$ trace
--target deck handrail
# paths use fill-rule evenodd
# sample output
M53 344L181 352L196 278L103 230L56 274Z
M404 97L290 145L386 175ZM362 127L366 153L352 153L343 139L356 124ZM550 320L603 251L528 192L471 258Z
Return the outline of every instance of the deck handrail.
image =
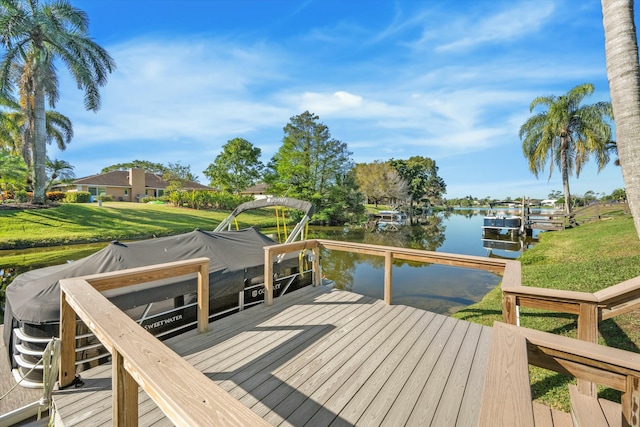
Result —
M534 419L528 370L529 365L537 366L580 379L594 381L602 385L622 392L621 406L623 426L640 426L640 355L623 350L612 348L571 338L507 324L495 321L492 333L492 338L482 398L479 422L478 426L534 426Z
M517 307L522 306L550 310L578 315L578 338L590 342L597 342L598 330L598 322L637 309L640 305L640 276L638 276L596 292L591 293L524 286L514 286L513 283L503 281L502 286L503 302L503 322L511 324L518 324Z
M175 425L184 426L235 425L268 425L264 420L234 398L165 345L109 301L100 291L198 272L198 328L200 332L207 332L209 307L208 258L200 258L192 260L180 261L88 276L61 280L61 319L60 323L61 355L60 383L61 388L72 383L75 373L75 325L76 315L86 324L111 354L112 360L113 426L136 426L138 422L138 387L142 388Z
M312 239L304 241L287 244L264 246L265 256L265 301L268 306L273 302L273 263L276 255L297 251L312 250L314 254L313 263L314 279L314 286L320 283L319 270L320 249L335 250L384 257L385 261L384 276L384 301L388 304L392 304L392 275L393 259L399 259L460 267L480 269L503 275L502 283L508 287L517 287L521 285L521 266L519 261L475 256L397 247L350 242L319 239Z
M502 281L502 302L503 322L514 325L519 324L519 306L527 307L577 315L577 339L596 344L598 340L599 322L636 309L640 307L640 275L594 293L581 292L523 286L513 286L513 283ZM595 384L587 381L579 380L578 385L579 390L585 395L596 396Z

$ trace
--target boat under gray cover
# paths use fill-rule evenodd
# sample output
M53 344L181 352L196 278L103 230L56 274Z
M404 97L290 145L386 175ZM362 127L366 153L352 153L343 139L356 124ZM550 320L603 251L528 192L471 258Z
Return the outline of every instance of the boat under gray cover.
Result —
M66 264L33 270L20 275L6 288L4 343L11 350L12 330L22 323L38 324L42 325L59 323L60 292L59 279L88 275L200 257L210 257L209 274L211 300L243 291L246 277L254 277L263 275L264 246L275 245L274 241L252 228L239 231L208 232L197 230L180 235L126 243L112 242L105 248L86 258ZM112 302L123 310L131 309L145 304L151 299L157 301L195 292L198 287L195 275L146 283L104 293Z

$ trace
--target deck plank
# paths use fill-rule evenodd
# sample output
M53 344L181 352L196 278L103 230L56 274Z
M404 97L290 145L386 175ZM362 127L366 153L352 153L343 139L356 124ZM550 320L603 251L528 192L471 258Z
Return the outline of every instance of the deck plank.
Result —
M475 352L483 330L482 326L478 324L470 324L469 327L457 354L450 374L446 382L444 391L440 400L434 408L434 412L431 424L435 426L455 425L461 408L460 402L461 402L467 389L466 387L473 364L475 356Z
M443 327L438 332L434 341L421 358L413 373L407 380L396 401L401 403L392 406L383 419L381 425L390 426L394 426L400 424L406 424L423 390L425 385L429 380L434 372L436 366L449 342L456 337L460 337L460 329L466 330L467 325L450 318L445 321ZM432 390L433 393L440 393L442 390Z
M252 392L257 402L252 408L256 413L266 414L278 405L297 389L302 386L307 379L314 376L332 361L339 364L348 357L347 348L355 341L361 345L376 335L375 323L388 321L393 318L395 313L402 311L402 307L393 307L395 309L386 311L382 310L375 311L356 328L339 337L335 344L331 338L334 334L330 335L327 340L323 340L324 345L311 347L299 357L274 372L273 376L266 381L257 389Z
M356 339L349 342L346 349L323 365L319 370L301 384L297 385L290 395L270 412L265 418L270 424L279 425L286 420L286 425L302 425L308 420L309 414L313 414L322 408L314 399L309 398L315 393L322 393L336 384L347 379L360 360L366 360L370 353L381 346L388 337L390 332L396 330L398 326L409 319L413 311L401 306L394 307L398 313L387 322L377 322L370 329L368 335L361 335Z
M363 425L378 425L395 402L399 394L406 383L415 370L422 356L427 350L435 337L443 326L447 318L443 316L435 316L415 345L410 349L400 365L396 368L391 376L371 401L367 402L367 407L356 423ZM452 325L451 321L446 323Z
M407 358L411 358L412 350L419 346L420 342L427 341L419 339L426 333L428 328L437 327L440 318L429 312L425 313L404 338L401 343L394 348L392 352L362 385L355 393L342 393L347 390L341 390L334 396L334 400L339 399L345 405L339 412L340 417L333 421L332 426L343 426L354 425L375 398L382 394L381 390L388 384L397 384L397 379L393 378ZM351 396L347 402L347 396Z
M484 385L484 368L486 367L489 355L488 347L490 347L491 335L491 328L487 327L483 327L474 356L474 358L465 389L465 392L461 403L456 425L459 426L477 426L477 419L473 417L474 412L472 408L477 408L481 406L482 392Z
M278 401L277 389L283 381L289 382L294 375L298 374L298 380L302 380L301 372L309 376L316 372L324 363L337 355L345 348L352 336L365 333L368 327L384 314L371 305L363 305L350 317L350 321L341 327L337 328L331 335L325 337L313 347L308 348L293 358L284 367L279 360L275 369L264 371L241 384L244 394L234 394L238 398L256 411L269 411L265 397L269 396L270 401L279 402L284 399L289 391L283 387L280 392L286 394ZM264 398L261 402L260 397Z
M491 329L448 317L401 305L389 306L378 300L347 292L322 288L306 288L275 300L272 307L255 307L212 323L207 334L188 333L165 341L169 346L248 407L274 425L394 425L425 421L435 425L469 426L478 420L480 401L478 396L483 384ZM104 365L82 373L86 387L54 393L54 402L64 425L111 425L110 365ZM139 426L172 425L151 399L142 390L139 394Z
M351 398L369 379L374 372L379 369L383 371L380 367L383 363L389 363L395 348L401 347L401 343L408 333L415 329L419 328L418 322L425 316L425 312L415 311L394 329L389 328L384 334L380 333L375 339L380 341L378 347L371 340L369 348L364 347L358 352L333 375L330 381L326 382L324 387L318 389L308 398L304 405L299 406L289 422L293 425L300 425L298 421L304 420L311 425L328 425L335 419ZM320 403L325 410L316 412L308 421L306 419L311 413L308 402Z
M453 404L459 406L460 398L456 401L448 401L443 398L454 368L459 361L464 359L460 358L462 353L471 351L477 342L477 338L465 341L472 324L468 323L458 323L453 331L433 369L432 374L423 387L421 391L420 396L408 420L408 425L432 425L433 417L440 404L445 405L449 405ZM433 392L437 390L440 392Z

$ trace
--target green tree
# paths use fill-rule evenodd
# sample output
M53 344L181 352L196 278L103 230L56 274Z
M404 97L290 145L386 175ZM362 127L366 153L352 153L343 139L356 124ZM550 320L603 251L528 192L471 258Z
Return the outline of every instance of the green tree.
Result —
M187 182L187 181L194 182L198 181L198 177L191 172L190 165L181 165L179 161L175 163L169 162L162 174L163 178L167 181L176 180L176 179L181 180Z
M0 106L6 107L6 111L0 111L0 148L11 150L12 154L21 155L27 167L33 166L33 151L32 142L28 137L29 133L25 132L27 112L23 111L21 104L24 105L26 101L21 99L20 103L13 101L0 93ZM50 110L46 112L46 142L50 144L55 141L60 150L64 151L73 138L73 127L70 119L56 111Z
M427 157L417 156L413 156L407 160L398 160L392 159L388 162L397 170L400 175L408 184L408 192L410 199L410 210L413 211L413 203L424 199L431 202L441 199L442 195L446 193L446 185L443 179L437 175L438 169L435 161Z
M571 213L571 196L569 186L569 177L574 171L578 178L583 166L593 154L597 158L599 171L609 162L609 152L608 145L611 140L611 127L607 119L612 119L611 103L601 102L590 105L581 105L584 98L592 94L594 90L593 84L583 84L575 87L561 97L547 96L535 98L530 105L530 113L539 106L546 106L547 109L529 118L520 128L520 137L523 142L523 152L528 161L530 169L537 177L549 160L550 166L549 178L551 177L554 163L560 168L563 182L566 214Z
M562 197L562 192L558 190L553 190L548 194L548 198L551 199L556 199L556 200Z
M627 200L627 195L625 189L621 188L618 188L613 191L609 197L614 200L620 201L624 201Z
M46 189L48 191L57 179L59 182L63 182L68 181L76 177L74 171L73 173L74 166L67 162L67 161L55 159L51 160L47 158L46 167L48 178L48 183Z
M248 187L256 184L261 177L264 166L260 160L261 152L260 148L254 146L248 141L242 138L234 138L222 146L223 150L207 168L203 173L210 179L210 185L219 189L224 192L237 194Z
M310 201L314 204L317 212L316 216L320 217L322 210L329 208L329 194L340 179L345 176L352 166L348 149L346 143L331 138L328 127L319 122L319 117L306 111L300 115L291 117L290 121L284 128L283 144L271 160L268 166L270 170L265 177L275 194L284 195Z
M114 171L119 171L128 170L132 168L137 168L144 169L148 173L159 175L163 175L167 170L167 166L160 163L155 163L143 160L135 160L131 162L121 163L105 167L101 171L102 174Z
M362 196L355 179L355 174L353 169L345 174L336 178L336 185L332 186L328 196L327 205L319 214L322 218L323 222L333 225L339 225L347 223L357 224L362 222L365 218L365 209Z
M583 207L584 206L586 206L597 200L597 198L594 191L593 190L589 190L583 195L582 200Z
M0 92L0 107L4 107L0 112L0 150L7 151L15 155L21 155L22 151L22 127L24 123L24 118L21 112L21 105Z
M0 150L0 197L4 202L4 192L6 191L13 192L24 189L27 173L27 168L23 160L20 156L15 155L6 150Z
M164 170L162 174L162 178L169 183L164 193L170 193L178 191L182 191L189 182L193 182L197 180L197 176L193 175L190 169L190 165L182 165L178 162L174 164L170 162L167 167L163 166ZM196 197L200 196L199 191L198 194L192 194L192 196ZM196 200L191 200L194 202L199 202Z
M356 182L368 203L372 200L376 207L382 200L405 199L408 197L407 190L407 183L399 174L397 170L387 162L376 162L357 164L355 167L355 176Z
M615 125L617 152L623 176L630 209L633 217L636 230L640 237L640 181L637 174L640 169L640 148L638 144L638 135L640 135L640 68L636 30L634 19L634 0L602 0L603 23L604 29L606 65L613 111L616 121Z
M56 60L61 61L71 73L77 84L85 93L84 103L87 110L97 111L100 107L100 87L106 84L107 75L115 68L115 63L108 53L88 36L88 16L65 0L42 4L36 0L0 0L0 38L5 48L5 54L0 67L0 90L10 97L15 91L14 84L18 82L21 100L24 100L26 138L33 150L34 203L42 204L45 200L46 176L46 129L45 100L48 100L50 108L54 108L59 96Z

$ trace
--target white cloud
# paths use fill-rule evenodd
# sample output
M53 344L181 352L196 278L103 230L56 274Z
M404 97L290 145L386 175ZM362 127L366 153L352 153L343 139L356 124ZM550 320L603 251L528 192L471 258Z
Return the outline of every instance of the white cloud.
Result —
M477 15L470 16L458 15L462 18L452 24L452 29L443 34L452 35L463 34L463 37L442 43L435 49L439 51L450 51L467 49L480 44L504 42L510 43L526 35L538 32L540 28L549 22L555 9L553 3L540 1L532 2L524 1L512 6L508 9L499 11L492 15L490 10L482 8L483 15Z
M357 95L351 94L345 91L338 91L331 94L326 94L314 92L306 92L301 95L299 102L299 108L302 110L309 110L319 115L330 114L347 110L360 109L363 105L363 98Z

